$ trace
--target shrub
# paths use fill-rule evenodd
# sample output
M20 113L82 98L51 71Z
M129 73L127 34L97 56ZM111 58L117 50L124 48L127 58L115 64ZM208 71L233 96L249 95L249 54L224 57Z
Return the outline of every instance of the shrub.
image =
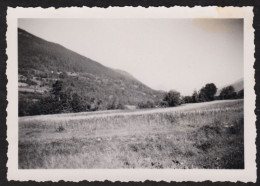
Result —
M56 130L56 132L61 132L65 130L66 129L62 126L59 126Z
M168 107L169 105L167 101L161 101L160 103L160 107Z
M141 108L155 108L155 103L152 101L146 101L148 102L144 102L138 103L138 107Z

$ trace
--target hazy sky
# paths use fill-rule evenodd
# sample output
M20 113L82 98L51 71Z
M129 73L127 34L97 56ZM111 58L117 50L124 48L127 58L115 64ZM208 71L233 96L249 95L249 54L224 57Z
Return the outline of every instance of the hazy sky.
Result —
M128 19L19 19L18 26L23 29L35 35L52 42L58 43L78 53L94 60L106 66L127 71L142 82L154 89L161 90L167 90L174 89L185 95L191 94L195 89L198 90L207 83L215 83L218 88L233 82L243 77L243 19Z

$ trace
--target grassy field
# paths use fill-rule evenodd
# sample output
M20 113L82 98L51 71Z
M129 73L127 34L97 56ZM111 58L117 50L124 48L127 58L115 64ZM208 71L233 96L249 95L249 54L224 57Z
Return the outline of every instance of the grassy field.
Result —
M164 168L185 169L202 169L206 168L211 169L240 169L244 168L244 127L243 100L232 100L230 101L217 101L205 103L191 104L173 108L127 111L116 111L53 115L43 116L23 117L19 118L19 168L23 169L54 168L153 168L160 169Z

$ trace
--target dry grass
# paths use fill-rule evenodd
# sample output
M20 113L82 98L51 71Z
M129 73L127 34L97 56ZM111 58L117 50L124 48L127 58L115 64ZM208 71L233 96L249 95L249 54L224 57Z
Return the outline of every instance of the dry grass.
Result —
M40 168L181 168L198 168L239 169L244 168L243 109L243 100L236 100L234 101L223 101L213 102L206 104L193 104L192 108L185 106L179 107L182 109L170 109L165 112L139 114L135 111L133 115L113 115L90 117L82 117L82 113L76 114L63 120L59 115L45 117L34 117L20 118L19 123L19 168L25 169Z

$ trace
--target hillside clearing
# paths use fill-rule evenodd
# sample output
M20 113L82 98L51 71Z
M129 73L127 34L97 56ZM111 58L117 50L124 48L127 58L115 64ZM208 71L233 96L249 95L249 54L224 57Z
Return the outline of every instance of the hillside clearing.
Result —
M174 168L183 169L187 168L234 169L239 169L244 168L244 141L243 137L244 131L243 100L231 100L229 101L218 101L194 104L189 104L178 107L161 109L154 109L127 111L116 111L67 114L25 117L19 118L19 168L25 169L40 168Z

